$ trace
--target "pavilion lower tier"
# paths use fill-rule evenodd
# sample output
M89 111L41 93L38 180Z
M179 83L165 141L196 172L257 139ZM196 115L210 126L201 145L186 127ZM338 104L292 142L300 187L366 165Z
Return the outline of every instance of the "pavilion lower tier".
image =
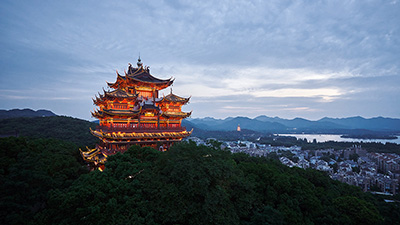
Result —
M116 154L116 153L120 152L122 153L129 149L131 146L138 145L141 147L151 147L158 150L162 151L166 151L167 150L176 142L182 141L177 139L175 139L177 140L172 140L156 141L152 140L140 141L136 141L125 143L116 143L118 142L112 143L104 143L100 145L97 145L96 148L99 148L102 154L107 155L107 156Z
M85 161L95 163L95 165L100 164L104 164L108 156L113 155L119 152L123 153L124 152L134 145L138 145L142 147L151 147L161 151L165 151L169 149L175 142L179 142L185 137L189 136L192 132L183 131L180 135L172 136L171 135L165 138L150 138L150 137L139 139L108 139L98 137L102 140L102 144L98 145L93 149L87 149L87 151L80 151ZM97 137L96 131L92 131Z
M165 130L155 129L151 130L131 129L123 129L118 131L114 130L91 130L92 134L102 140L102 147L106 148L110 154L120 151L124 151L128 149L131 145L150 146L156 148L160 148L162 145L162 150L167 149L172 145L172 143L180 141L184 138L189 136L193 131L187 131L183 126L178 129L171 129Z

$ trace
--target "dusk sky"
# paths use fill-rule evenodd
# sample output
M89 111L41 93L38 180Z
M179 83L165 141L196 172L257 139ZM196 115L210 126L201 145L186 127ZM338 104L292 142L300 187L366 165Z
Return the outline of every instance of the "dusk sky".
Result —
M310 1L272 1L224 0L206 1L37 1L1 0L0 8L0 109L26 108L51 110L57 114L92 120L90 112L95 108L91 99L108 83L116 80L116 70L123 74L129 63L136 64L139 52L144 65L150 66L151 74L162 79L175 78L172 92L183 97L192 96L190 103L184 107L184 111L193 111L192 118L207 117L224 118L230 116L243 116L254 117L259 115L276 116L289 119L299 117L315 120L326 116L335 117L363 116L368 118L378 116L400 118L400 1L393 0L371 1L364 0ZM169 87L163 93L170 93Z

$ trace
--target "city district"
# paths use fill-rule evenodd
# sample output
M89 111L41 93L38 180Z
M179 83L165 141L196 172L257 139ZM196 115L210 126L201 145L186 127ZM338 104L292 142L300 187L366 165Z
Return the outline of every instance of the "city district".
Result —
M248 141L228 141L221 144L221 148L236 153L242 152L255 157L267 157L279 159L281 163L290 167L311 168L327 172L331 178L342 182L361 187L365 192L368 191L379 194L392 195L398 193L400 180L400 155L392 153L380 153L368 152L359 145L355 145L350 148L338 150L330 149L312 150L302 149L298 146L285 147L283 146L273 146L255 143ZM204 141L196 137L190 137L187 139L193 141L197 144L209 145L210 138ZM215 139L210 139L216 141Z

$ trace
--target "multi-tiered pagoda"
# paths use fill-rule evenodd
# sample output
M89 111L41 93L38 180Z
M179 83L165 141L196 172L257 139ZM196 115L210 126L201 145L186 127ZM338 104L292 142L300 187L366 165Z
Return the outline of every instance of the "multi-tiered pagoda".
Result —
M85 161L103 164L108 156L120 152L125 152L131 145L149 146L164 151L169 149L174 142L180 141L191 134L191 131L186 131L186 128L181 126L181 120L191 115L191 112L182 112L181 109L183 105L187 104L190 98L179 97L171 92L165 96L159 96L159 91L164 89L172 85L174 80L170 78L165 80L159 79L151 75L148 67L144 67L139 57L136 68L129 64L128 71L122 76L117 72L117 80L113 83L107 83L112 90L108 91L103 90L103 94L99 94L92 102L99 108L92 113L92 116L99 119L99 125L95 131L91 129L91 133L101 140L101 144L97 145L95 149L88 149L88 151L80 151Z

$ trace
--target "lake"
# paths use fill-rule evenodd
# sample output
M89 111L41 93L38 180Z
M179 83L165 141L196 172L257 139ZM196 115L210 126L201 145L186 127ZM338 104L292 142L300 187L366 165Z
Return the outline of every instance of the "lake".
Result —
M277 135L284 136L292 136L298 138L304 139L305 138L310 142L312 142L314 138L318 142L334 141L343 142L377 142L384 143L388 142L393 143L400 144L400 136L397 136L397 139L389 139L391 140L385 139L363 139L345 138L339 137L342 135L328 134L279 134Z

